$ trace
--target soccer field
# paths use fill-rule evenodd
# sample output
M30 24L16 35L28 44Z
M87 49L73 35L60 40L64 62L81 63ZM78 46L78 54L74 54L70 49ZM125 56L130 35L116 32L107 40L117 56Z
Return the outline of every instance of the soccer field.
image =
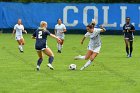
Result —
M43 62L41 66L41 70L38 72L35 70L36 66L36 62L38 58L34 46L35 40L31 39L31 34L25 35L24 36L26 43L24 47L24 53L20 53L18 49L17 43L14 38L11 38L11 34L0 34L0 93L140 93L140 42L140 37L135 35L133 57L131 58L126 58L125 47L123 39L123 36L107 35L101 35L102 42L102 46L100 54L98 55L93 64L84 70L80 72L80 67L84 65L86 61L73 60L74 56L80 55L84 55L86 52L89 39L84 42L84 45L80 45L80 41L83 35L66 35L63 49L61 54L57 54L56 40L48 36L48 46L51 48L55 55L55 59L53 65L56 70L51 70L46 66L48 62L48 57L44 56ZM68 69L69 64L73 63L77 65L77 69L72 71Z

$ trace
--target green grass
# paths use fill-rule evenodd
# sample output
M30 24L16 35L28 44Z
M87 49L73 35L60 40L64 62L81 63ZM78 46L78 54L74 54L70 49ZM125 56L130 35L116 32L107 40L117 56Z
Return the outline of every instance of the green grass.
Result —
M89 39L85 41L84 45L80 45L80 41L83 35L66 35L66 37L62 54L57 54L56 41L49 37L48 40L48 45L53 51L55 55L55 59L53 64L56 70L52 71L46 66L48 61L48 57L44 55L44 60L41 66L41 70L39 72L35 71L36 66L36 62L38 58L36 52L34 48L34 42L36 41L31 39L31 34L25 35L24 36L26 43L24 47L25 53L19 53L17 46L17 42L13 39L11 39L11 34L1 34L0 37L0 93L139 93L140 91L140 49L140 37L138 36L135 37L134 45L133 58L126 58L124 41L123 40L123 36L111 36L104 35L106 36L101 36L102 40L102 46L100 54L97 57L92 65L83 71L79 71L80 67L84 65L86 61L77 61L73 60L74 56L81 54L83 56L86 52L87 46ZM77 70L73 71L68 70L68 66L72 63L77 64Z

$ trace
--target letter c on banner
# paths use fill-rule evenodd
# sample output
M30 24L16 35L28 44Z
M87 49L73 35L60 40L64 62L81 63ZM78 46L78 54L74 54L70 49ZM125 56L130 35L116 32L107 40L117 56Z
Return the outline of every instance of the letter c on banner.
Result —
M78 20L74 20L73 23L68 23L67 18L68 20L68 16L67 13L69 9L70 11L70 9L74 11L74 13L78 13L78 10L76 6L66 6L65 8L64 6L63 13L63 23L67 26L76 26L78 24Z

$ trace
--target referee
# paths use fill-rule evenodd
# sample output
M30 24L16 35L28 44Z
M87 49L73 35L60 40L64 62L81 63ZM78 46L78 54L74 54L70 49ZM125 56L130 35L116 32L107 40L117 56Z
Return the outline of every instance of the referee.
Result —
M126 17L126 22L123 27L124 38L126 47L126 51L127 55L128 58L132 57L133 45L133 39L134 37L133 32L135 32L135 28L130 22L130 17Z

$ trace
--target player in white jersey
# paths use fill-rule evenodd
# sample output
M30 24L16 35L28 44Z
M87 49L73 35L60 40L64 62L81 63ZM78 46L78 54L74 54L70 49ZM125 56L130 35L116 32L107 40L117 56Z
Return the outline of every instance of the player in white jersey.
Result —
M13 37L15 33L15 38L17 41L19 46L18 47L21 53L22 51L23 53L23 46L25 43L22 33L23 32L25 32L27 35L27 31L25 29L24 31L24 26L22 24L22 20L20 19L18 19L18 21L16 25L14 26L13 35Z
M62 21L63 20L59 19L56 21L59 22L55 25L55 29L54 32L55 30L55 35L59 38L60 38L62 42L57 42L58 53L61 53L61 51L64 41L65 35L64 34L66 31L66 27L63 23L62 25Z
M82 45L83 43L87 36L88 38L89 36L90 40L88 46L88 50L85 56L81 56L81 55L75 57L75 60L81 60L79 59L84 60L88 60L86 63L80 70L82 70L90 65L98 54L99 54L101 46L100 32L105 32L106 31L104 27L103 29L102 25L101 28L94 28L95 24L91 24L86 27L87 31L87 32L83 38L81 42Z

